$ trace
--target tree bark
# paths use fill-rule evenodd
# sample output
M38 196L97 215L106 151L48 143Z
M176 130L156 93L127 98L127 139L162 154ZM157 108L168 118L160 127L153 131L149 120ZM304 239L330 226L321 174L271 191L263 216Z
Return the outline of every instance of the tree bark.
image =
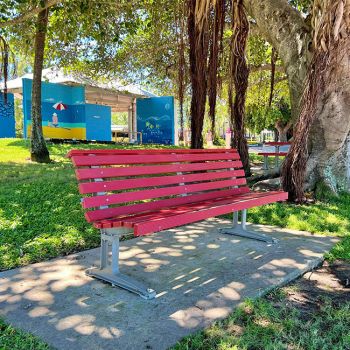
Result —
M292 120L295 121L299 114L301 97L303 92L304 83L311 59L311 54L309 50L311 41L311 28L305 21L301 14L290 5L287 0L244 0L244 4L249 14L255 19L258 31L277 51L278 55L281 59L288 78L292 112Z
M233 34L230 45L230 73L229 96L229 104L230 108L231 124L233 127L233 133L231 142L231 146L237 149L241 159L246 176L250 176L251 175L247 140L245 136L245 126L244 122L245 118L245 111L246 95L248 86L249 70L245 57L247 40L249 31L249 23L244 9L242 4L242 0L236 0L232 2L232 26ZM235 89L234 104L233 101L233 85Z
M42 126L41 103L41 84L43 65L45 45L46 36L48 20L48 8L46 8L39 13L37 18L36 29L34 53L34 64L32 88L32 103L31 118L32 122L31 141L31 160L36 162L45 163L50 162L49 153L43 135Z
M332 74L327 77L327 83L317 106L315 120L311 127L308 143L308 155L306 169L306 176L304 189L314 190L318 183L325 183L334 190L341 188L350 191L350 120L348 116L350 107L349 64L349 54L342 54L338 64L332 69ZM281 59L288 78L292 111L292 121L295 122L299 115L301 98L304 90L305 79L310 66L312 56L311 47L311 29L300 13L291 7L286 0L244 0L247 11L256 21L258 32L277 49L278 54Z
M209 118L211 122L211 132L213 141L216 140L216 132L215 128L216 122L216 102L217 98L218 76L218 70L220 62L221 56L220 58L223 48L222 39L223 37L225 13L225 0L216 0L214 11L212 16L211 27L212 25L211 32L210 45L209 52L210 50L208 69L208 91L209 113Z
M281 142L287 142L287 134L290 129L292 125L292 122L285 123L282 121L278 120L275 124L275 127L278 133L278 141Z
M188 16L188 25L189 47L190 71L192 91L191 106L191 148L195 149L199 148L203 148L203 138L202 134L205 110L207 91L207 65L209 38L208 39L207 21L204 21L203 28L199 28L198 24L195 17L196 4L197 0L188 0L189 13Z
M309 188L313 189L320 183L326 184L332 191L336 191L340 189L350 191L350 142L349 138L350 128L350 120L349 116L350 106L350 59L349 55L350 41L349 36L344 43L331 52L332 57L337 57L337 64L335 64L325 78L326 83L325 88L320 97L317 105L315 122L313 124L310 133L308 149L309 153L306 172L306 179L305 188Z

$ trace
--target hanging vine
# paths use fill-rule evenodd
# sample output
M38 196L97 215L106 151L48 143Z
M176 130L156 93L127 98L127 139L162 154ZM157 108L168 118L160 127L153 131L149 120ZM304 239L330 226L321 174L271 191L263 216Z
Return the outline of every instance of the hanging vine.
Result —
M271 71L270 88L269 103L269 107L271 107L273 99L273 97L275 81L276 63L277 59L277 52L275 48L273 47L272 46L271 57Z
M179 103L180 111L180 133L179 138L182 142L184 138L184 97L186 85L186 74L187 70L185 54L185 32L186 28L185 17L185 9L186 1L180 0L178 4L178 8L176 20L178 47L178 94Z
M312 15L313 33L313 57L309 70L303 95L301 111L295 127L294 138L290 151L284 163L282 171L282 182L284 190L289 192L289 200L299 202L304 201L304 184L308 154L307 144L311 126L315 120L317 105L326 83L332 77L331 68L337 66L337 59L343 54L349 55L347 45L344 45L344 40L349 40L350 28L350 0L316 0L313 5Z
M16 68L14 56L10 48L8 43L4 37L0 35L0 82L2 79L3 83L3 89L5 105L7 102L7 82L10 74L14 75L16 72Z
M188 30L189 50L190 72L192 92L191 103L191 148L203 148L203 138L202 134L205 111L206 98L207 94L207 82L209 37L208 28L208 17L212 2L209 0L202 1L196 0L188 0L187 4L188 8L188 17L187 26Z
M208 92L209 112L209 116L211 123L211 131L213 139L215 138L215 124L216 120L215 115L216 102L219 82L219 72L220 62L223 50L223 43L222 43L225 19L225 0L216 0L214 8L211 15L211 19L210 23L211 27L210 49L208 68Z
M232 147L236 148L240 155L246 175L250 176L250 170L248 149L248 145L245 136L245 128L244 124L245 114L245 104L248 85L249 69L247 64L245 55L248 35L249 31L249 23L243 4L243 0L232 0L232 30L233 34L231 39L230 56L229 102L230 110L231 124L233 127Z

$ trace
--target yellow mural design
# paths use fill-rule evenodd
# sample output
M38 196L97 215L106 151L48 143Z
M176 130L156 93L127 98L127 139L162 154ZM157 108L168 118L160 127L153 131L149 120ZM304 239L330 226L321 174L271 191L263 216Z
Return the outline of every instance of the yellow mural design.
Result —
M84 128L69 128L57 127L43 126L43 134L45 138L55 138L72 139L76 139L85 140L86 138L86 129ZM31 126L27 126L27 135L31 137Z

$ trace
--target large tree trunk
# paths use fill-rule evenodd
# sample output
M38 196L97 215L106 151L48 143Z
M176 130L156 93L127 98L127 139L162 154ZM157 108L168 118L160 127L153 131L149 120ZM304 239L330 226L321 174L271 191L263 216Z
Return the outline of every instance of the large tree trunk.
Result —
M350 140L349 136L350 128L348 114L350 109L349 62L348 52L341 55L339 61L327 78L327 83L317 105L314 121L311 127L308 143L308 155L307 159L305 189L313 190L319 182L325 183L333 189L340 188L350 190ZM288 79L292 111L292 121L295 122L300 112L300 102L304 88L304 84L312 57L311 51L311 27L304 19L301 14L290 6L286 0L243 0L249 13L256 21L258 32L277 49L278 55L282 60Z
M295 121L299 114L300 102L303 91L303 86L311 59L311 55L309 50L311 41L311 28L305 21L301 14L290 6L287 0L244 0L244 4L248 12L256 21L258 32L277 50L278 55L281 59L288 78L292 111L292 120Z
M244 122L245 116L245 109L246 95L248 86L249 68L248 68L245 55L247 39L249 31L249 23L244 9L242 4L242 0L236 0L232 2L233 11L232 16L233 35L230 47L230 72L229 99L231 122L232 127L233 125L233 132L231 145L239 152L246 175L247 177L251 175L247 140L245 136L245 126ZM234 104L233 101L233 85L235 89Z
M188 28L189 44L190 48L189 53L191 82L192 87L191 110L191 148L203 148L203 138L202 134L206 100L207 92L207 69L208 47L209 43L208 36L208 25L207 20L204 21L203 28L200 28L195 16L196 12L196 0L188 0L189 13L188 16Z
M350 40L348 37L345 42L330 54L337 58L337 64L327 73L325 88L320 97L316 111L316 117L311 130L309 140L309 155L307 164L306 181L306 188L315 188L318 183L324 183L334 191L341 189L350 191L350 141L348 137L350 130L350 120L349 116L350 106L350 60L349 56Z
M320 183L325 184L329 189L336 191L341 187L348 189L348 176L347 167L342 167L341 155L346 155L345 164L349 163L347 154L342 151L350 129L350 122L347 116L350 106L349 61L350 45L350 20L348 8L344 11L344 4L342 0L329 0L317 4L313 11L314 15L313 20L315 29L313 43L314 52L312 63L310 67L303 97L300 116L295 128L295 134L292 147L284 163L282 172L283 176L282 181L284 189L288 191L291 200L304 201L304 188L315 188Z
M49 153L43 135L42 126L41 103L41 81L43 66L44 53L48 19L48 9L43 9L38 15L36 26L34 62L34 66L32 88L32 106L31 117L32 121L31 144L31 157L32 161L44 163L50 162Z
M225 0L216 0L214 9L214 13L212 15L211 27L210 50L208 69L208 91L209 113L209 118L211 122L211 131L213 142L216 138L216 132L215 128L216 120L216 103L217 97L218 75L218 70L220 62L222 50L222 41L224 28L225 12Z
M278 120L275 124L275 127L278 133L278 141L281 142L286 142L288 141L287 136L287 134L292 125L292 123L290 122L286 123L282 121Z

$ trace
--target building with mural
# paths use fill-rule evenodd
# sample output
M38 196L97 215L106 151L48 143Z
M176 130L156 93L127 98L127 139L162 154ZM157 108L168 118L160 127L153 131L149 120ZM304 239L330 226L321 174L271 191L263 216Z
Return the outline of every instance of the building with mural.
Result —
M44 137L50 139L67 139L105 141L111 141L113 128L111 120L113 112L127 112L129 124L125 126L124 131L128 136L129 142L133 143L142 140L143 143L151 143L172 144L176 143L175 131L176 127L174 101L173 97L159 97L134 85L124 85L115 80L104 83L94 81L81 75L71 74L66 74L61 70L47 69L43 71L42 94L42 123ZM23 133L25 138L30 137L31 131L31 112L32 74L28 74L8 82L8 89L15 97L23 100Z
M100 141L111 141L111 107L103 105L89 104L85 102L85 88L82 86L69 86L61 84L42 82L42 120L44 138L59 139L95 140ZM31 103L32 79L23 79L23 104L24 126L24 137L30 136L31 130Z

